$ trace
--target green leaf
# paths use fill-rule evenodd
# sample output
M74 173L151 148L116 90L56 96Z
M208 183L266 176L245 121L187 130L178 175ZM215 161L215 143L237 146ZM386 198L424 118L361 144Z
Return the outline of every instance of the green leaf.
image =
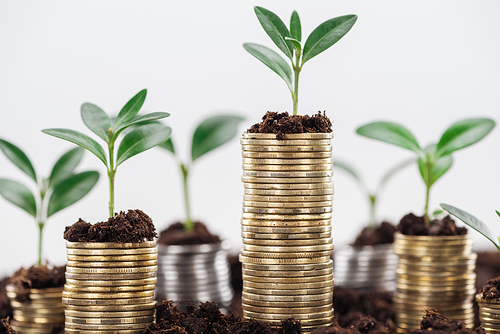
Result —
M440 204L441 207L452 215L456 217L463 222L484 236L494 244L500 252L500 246L496 241L496 237L492 233L488 227L482 222L474 216L468 213L453 206L446 204Z
M171 133L171 129L161 124L148 124L141 126L139 126L125 136L121 142L118 149L116 166L118 166L125 161L134 156L160 144L168 139Z
M290 33L288 29L281 19L277 15L270 11L264 8L256 6L254 9L256 15L262 26L268 35L279 49L291 60L293 56L293 48L290 42L286 41L284 37L290 37Z
M14 163L15 165L29 176L36 182L37 182L36 172L35 171L32 164L27 156L23 151L13 144L4 140L0 139L0 148L4 153L8 159Z
M450 126L443 134L437 145L437 156L443 156L471 145L477 142L483 138L494 128L495 124L494 120L483 118L471 118L473 119L468 119L457 122Z
M286 40L290 41L293 45L297 52L300 53L301 51L302 46L301 45L299 41L295 39L287 37Z
M451 168L453 163L453 159L451 155L447 155L439 158L434 164L431 177L431 182L428 186L432 185ZM427 165L429 160L425 159L419 158L418 163L420 173L425 183L427 183L428 178L427 177L427 173L428 169ZM428 156L429 158L436 154L435 153L436 145L432 144L427 147L425 151L429 153Z
M15 181L4 179L0 179L0 193L5 199L19 207L27 212L36 219L37 209L35 199L31 191L27 187L20 183Z
M497 210L495 210L498 216L500 217L500 212Z
M116 118L115 123L115 130L119 128L124 124L131 120L135 116L136 116L139 111L144 103L147 94L147 90L143 89L132 98L126 104L122 109Z
M408 166L416 162L415 158L410 158L398 164L387 171L383 176L379 183L377 193L381 190L390 179L402 170Z
M86 171L66 178L55 186L49 200L47 212L47 217L48 217L75 203L88 194L98 181L99 177L99 173L95 171Z
M227 142L237 135L237 126L244 118L238 116L228 115L221 115L208 118L199 124L194 133L192 143L191 152L192 160L193 162L205 154Z
M144 124L149 124L149 122L160 119L165 118L170 116L170 114L165 112L155 112L147 114L144 115L136 116L126 123L121 125L119 128L117 128L112 140L116 140L121 132L127 128L133 125L144 122Z
M357 15L348 15L344 16L333 18L322 23L309 35L304 46L303 58L302 63L304 63L326 50L340 40L352 27L355 23L357 19Z
M298 14L295 10L292 14L290 22L290 36L294 39L300 42L301 40L301 24L300 19Z
M172 139L171 140L171 136L167 141L164 142L159 145L158 146L163 148L169 151L175 155L175 151Z
M398 124L390 122L375 122L359 127L356 131L357 134L373 139L378 140L399 146L417 153L421 157L425 157L425 155L414 136L405 128Z
M109 142L108 131L112 126L112 122L110 118L102 109L95 105L90 103L83 103L81 109L81 117L85 125L93 132L101 138L106 142Z
M435 210L432 215L433 216L435 217L438 216L443 213L443 210Z
M84 148L96 156L107 166L107 161L106 156L104 150L96 141L89 137L79 132L73 130L65 129L46 129L41 131L52 136L62 139L66 140Z
M56 163L53 168L49 178L49 188L57 184L57 183L73 174L73 170L77 167L83 157L84 151L81 147L77 147L65 153Z
M243 46L247 51L267 66L281 77L286 83L291 93L293 91L292 84L292 69L284 59L278 54L272 50L264 46L252 43L245 43Z

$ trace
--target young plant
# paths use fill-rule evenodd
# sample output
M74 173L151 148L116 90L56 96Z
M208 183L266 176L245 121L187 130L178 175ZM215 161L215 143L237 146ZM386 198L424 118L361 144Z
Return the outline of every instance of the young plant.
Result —
M143 104L148 91L144 89L127 102L115 119L110 118L100 107L90 103L84 103L81 108L81 116L84 123L89 129L107 143L108 158L104 149L93 139L82 133L67 129L46 129L42 132L73 143L86 149L102 161L106 167L109 183L109 216L114 217L114 191L115 177L118 166L130 158L151 148L167 140L171 133L171 129L161 124L139 124L142 122L161 119L170 116L165 112L155 112L143 115L137 115ZM115 144L121 132L133 125L137 125L134 129L126 134L120 143L115 157Z
M487 135L493 128L495 124L494 120L483 118L472 118L456 122L449 127L443 134L437 144L431 144L424 148L421 148L414 136L405 128L401 125L389 122L376 122L365 125L357 129L357 133L363 136L381 141L402 147L415 153L418 157L417 161L419 170L426 188L424 219L428 225L429 221L429 207L430 191L433 184L449 170L453 163L452 153L469 146L477 142Z
M343 170L353 177L360 187L365 194L369 204L370 211L369 227L375 230L376 226L376 209L379 197L382 191L387 183L392 177L415 161L414 159L410 159L402 162L393 167L385 173L378 183L375 191L370 190L359 174L356 169L347 163L337 159L333 164L333 166Z
M302 31L300 20L296 10L292 14L289 29L277 15L270 11L264 8L256 6L254 8L256 15L262 26L268 35L275 44L285 55L291 61L291 68L284 58L274 51L262 45L251 43L246 43L242 46L251 54L271 69L283 79L291 93L293 104L293 115L297 115L298 105L298 93L299 75L304 64L311 59L329 48L340 40L352 27L357 19L357 15L347 15L330 19L319 25L308 37L303 46L301 41Z
M189 199L188 176L191 165L201 157L207 153L222 145L232 139L237 133L237 125L244 119L238 116L226 115L219 115L204 120L198 125L193 135L191 147L191 160L190 164L181 162L176 154L173 142L170 138L159 146L171 152L177 158L182 173L183 179L186 218L183 224L186 232L190 232L194 230L194 224L191 218Z
M500 244L496 241L500 241L500 236L495 237L486 224L485 224L474 216L462 210L450 205L441 203L440 206L449 213L457 218L481 234L494 244L496 248L500 251ZM500 217L500 211L496 210L497 215Z
M5 140L0 139L0 148L9 160L14 163L17 167L31 178L35 183L37 190L34 195L30 189L17 181L0 178L0 195L13 204L24 210L34 218L39 228L38 266L42 264L42 251L43 229L49 217L75 203L85 196L92 189L99 179L99 173L95 171L88 171L75 174L74 170L80 163L84 150L80 148L76 148L69 151L60 157L53 167L50 176L46 178L41 177L37 175L32 163L24 152L19 148L13 144Z

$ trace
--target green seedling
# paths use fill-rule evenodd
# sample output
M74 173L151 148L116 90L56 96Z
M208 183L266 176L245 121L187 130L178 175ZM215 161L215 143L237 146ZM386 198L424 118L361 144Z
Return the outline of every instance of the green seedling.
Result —
M109 216L114 217L114 188L116 171L118 166L130 158L151 148L167 140L171 133L171 129L161 124L138 124L142 122L161 119L170 116L165 112L155 112L143 115L137 115L143 104L147 94L147 90L142 90L126 103L116 118L112 119L99 107L90 103L84 103L81 108L81 116L84 123L89 129L106 142L107 146L108 156L107 158L104 148L93 139L82 133L67 129L46 129L42 132L73 143L84 148L96 156L106 166L109 184ZM132 125L137 125L134 129L126 134L120 142L115 159L115 145L120 133Z
M389 180L399 172L411 164L414 163L415 159L410 159L402 162L393 167L385 173L378 183L377 187L374 191L370 190L367 185L362 178L355 168L348 163L342 161L337 159L332 165L346 172L356 181L363 192L366 196L365 197L368 201L370 210L369 211L370 215L369 222L369 227L375 230L376 226L376 214L377 204L382 192L386 185Z
M488 226L474 216L462 210L450 205L441 203L440 206L449 213L457 218L481 234L494 244L496 248L500 251L500 244L497 242L500 241L500 236L496 237L494 235L490 230ZM496 210L497 215L500 217L500 211Z
M469 146L477 142L483 138L492 130L495 125L493 120L485 118L472 118L456 122L449 127L443 134L437 144L431 144L424 148L421 148L414 136L405 128L399 124L388 122L375 122L359 127L356 132L360 135L402 147L413 152L417 155L417 159L418 167L426 188L426 193L424 215L424 220L428 224L430 220L429 215L429 207L430 191L433 184L447 172L453 163L452 153Z
M9 160L34 181L37 191L34 193L27 187L23 184L13 180L0 178L0 195L13 204L24 210L34 218L39 228L38 266L42 264L42 250L43 230L49 217L75 203L88 194L97 182L99 178L99 173L95 171L89 171L78 173L73 172L80 162L84 152L82 148L76 148L67 152L59 158L53 167L50 176L46 178L40 176L36 173L32 163L25 153L19 148L13 144L5 140L0 139L0 148Z
M302 31L300 19L296 11L292 12L289 29L277 15L270 11L264 8L255 6L254 9L257 17L260 23L268 35L274 43L285 55L291 61L291 67L284 58L274 51L262 45L251 43L246 43L242 46L251 54L267 66L282 78L285 82L291 94L293 102L293 115L297 115L298 105L298 93L299 75L304 64L311 59L329 48L336 43L345 35L346 35L355 23L357 19L357 15L347 15L334 18L328 20L319 25L308 37L304 45L301 41Z
M194 230L194 224L191 218L188 181L188 177L190 169L194 162L207 153L229 141L236 136L238 123L242 121L243 117L228 115L220 115L208 118L201 122L197 127L193 135L191 147L191 163L185 163L180 161L175 151L173 142L170 138L159 146L171 152L177 158L183 178L183 187L184 193L186 218L183 224L186 232L190 232Z

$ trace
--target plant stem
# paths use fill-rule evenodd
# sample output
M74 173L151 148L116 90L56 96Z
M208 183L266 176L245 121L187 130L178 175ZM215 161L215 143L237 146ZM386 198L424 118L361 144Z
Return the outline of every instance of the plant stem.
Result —
M428 155L426 163L427 173L427 179L425 180L426 190L426 199L425 206L424 221L427 226L428 226L430 221L429 214L429 209L430 191L432 184L432 173L434 165L434 163Z
M369 194L370 208L370 221L369 226L370 228L375 229L376 225L376 196L372 194Z
M190 232L194 230L194 225L191 219L190 212L189 198L188 187L188 176L189 170L187 166L181 163L180 166L182 173L183 177L184 193L185 201L186 219L184 223L184 229L188 232Z
M116 170L114 167L114 143L110 143L108 147L109 147L109 162L110 166L108 169L109 191L109 217L113 217L114 215L114 185Z
M39 245L38 260L38 264L36 265L41 266L42 264L42 248L43 234L44 222L38 222L39 230Z
M294 92L292 93L293 105L293 115L297 115L298 107L298 95L299 75L301 70L301 66L299 66L299 62L301 54L300 51L295 50L296 65L295 63L294 65L292 60L292 65L294 73Z

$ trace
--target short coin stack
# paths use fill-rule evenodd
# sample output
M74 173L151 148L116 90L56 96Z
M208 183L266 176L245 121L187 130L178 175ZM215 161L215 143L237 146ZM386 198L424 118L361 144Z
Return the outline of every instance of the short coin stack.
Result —
M404 235L395 233L394 250L399 257L397 272L396 292L394 300L397 317L398 331L403 332L409 329L420 328L420 322L425 313L426 308L438 309L444 315L452 319L464 322L467 328L472 328L474 324L473 299L475 292L475 264L477 255L472 252L472 240L468 235L450 236L422 236Z
M479 306L479 316L481 325L487 333L491 333L500 331L500 301L496 299L494 300L486 300L482 299L482 294L476 295L476 300Z
M29 300L21 303L16 300L17 295L14 286L8 285L6 288L8 297L10 298L14 319L10 322L14 329L25 334L31 334L50 333L53 326L58 325L64 322L64 306L62 303L62 287L39 289L30 289Z
M157 252L156 241L147 241L140 243L93 243L67 242L68 261L66 271L66 282L63 293L63 302L65 306L65 333L142 333L144 329L153 323L155 319L155 303L153 299L156 280L157 264Z
M333 198L331 133L287 134L283 140L277 140L275 134L259 134L245 133L241 141L243 153L243 180L245 188L242 227L243 249L240 255L243 269L243 314L246 319L251 318L279 325L283 319L294 318L301 321L304 331L308 332L317 327L330 325L333 321L333 265L331 259L333 245L331 235L332 202Z

